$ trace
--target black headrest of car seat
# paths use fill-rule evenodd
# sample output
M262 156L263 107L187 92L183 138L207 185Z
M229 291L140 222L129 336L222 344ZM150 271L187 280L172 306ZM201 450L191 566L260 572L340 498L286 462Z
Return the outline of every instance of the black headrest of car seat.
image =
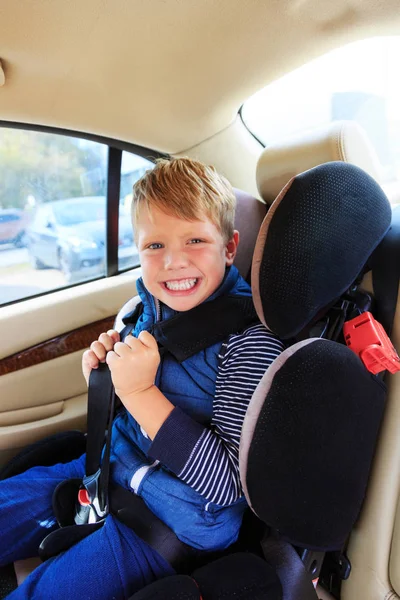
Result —
M330 162L311 169L291 179L278 196L267 213L260 230L253 259L252 274L253 296L259 319L271 330L283 339L293 338L323 309L329 306L347 290L357 278L373 251L383 238L390 225L391 217L391 207L382 189L374 179L361 169L351 164L340 162Z

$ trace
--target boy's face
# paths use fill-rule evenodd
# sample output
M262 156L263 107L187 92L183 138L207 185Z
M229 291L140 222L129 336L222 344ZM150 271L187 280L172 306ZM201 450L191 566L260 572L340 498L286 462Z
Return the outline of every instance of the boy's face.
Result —
M225 267L232 265L235 256L239 238L238 232L234 231L234 237L226 244L222 235L215 225L208 219L188 221L167 214L154 207L149 210L141 209L136 227L136 236L140 257L144 284L151 294L176 311L186 311L200 304L210 296L222 282L225 272Z

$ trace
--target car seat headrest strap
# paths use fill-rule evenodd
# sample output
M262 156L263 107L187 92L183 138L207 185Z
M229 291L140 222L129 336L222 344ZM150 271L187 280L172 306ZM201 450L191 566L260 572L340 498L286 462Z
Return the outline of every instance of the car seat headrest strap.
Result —
M168 320L157 323L153 326L152 333L161 347L170 352L180 363L203 349L227 338L230 334L239 332L258 320L251 296L222 296L214 300L200 304L189 311L181 312Z

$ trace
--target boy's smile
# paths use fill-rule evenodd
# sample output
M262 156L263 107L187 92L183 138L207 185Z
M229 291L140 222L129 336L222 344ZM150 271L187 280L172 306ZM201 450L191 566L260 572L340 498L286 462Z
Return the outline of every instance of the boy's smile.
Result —
M151 294L173 309L179 311L186 311L203 302L216 290L223 280L226 266L232 265L236 252L238 241L238 232L234 232L233 239L226 243L219 229L206 217L200 220L189 221L165 213L152 206L150 210L142 209L137 220L136 237L139 250L144 284Z
M164 284L168 290L172 293L176 293L177 295L181 294L192 293L192 292L199 282L199 278L185 278L187 279L169 280L164 282Z

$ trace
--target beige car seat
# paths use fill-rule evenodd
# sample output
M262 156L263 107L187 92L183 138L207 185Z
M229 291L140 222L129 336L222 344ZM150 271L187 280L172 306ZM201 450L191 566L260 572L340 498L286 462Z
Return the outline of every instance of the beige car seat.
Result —
M366 498L360 517L351 535L347 551L352 567L350 578L342 584L341 600L394 600L400 597L400 398L400 377L388 375L387 380L389 389L387 406ZM323 163L333 161L344 161L360 166L380 183L380 166L378 158L364 131L355 122L335 122L324 128L309 131L266 148L259 158L256 176L260 195L267 204L271 204L283 186L295 175ZM398 300L392 339L396 349L400 349L400 300ZM373 291L371 277L367 276L363 282L365 288ZM330 597L321 592L320 597Z
M323 128L311 129L292 137L287 137L280 142L269 146L262 153L258 161L256 173L257 187L262 198L267 204L271 204L287 182L294 176L320 164L333 161L345 161L360 167L380 183L381 166L377 155L365 132L357 123L350 121L336 121Z

